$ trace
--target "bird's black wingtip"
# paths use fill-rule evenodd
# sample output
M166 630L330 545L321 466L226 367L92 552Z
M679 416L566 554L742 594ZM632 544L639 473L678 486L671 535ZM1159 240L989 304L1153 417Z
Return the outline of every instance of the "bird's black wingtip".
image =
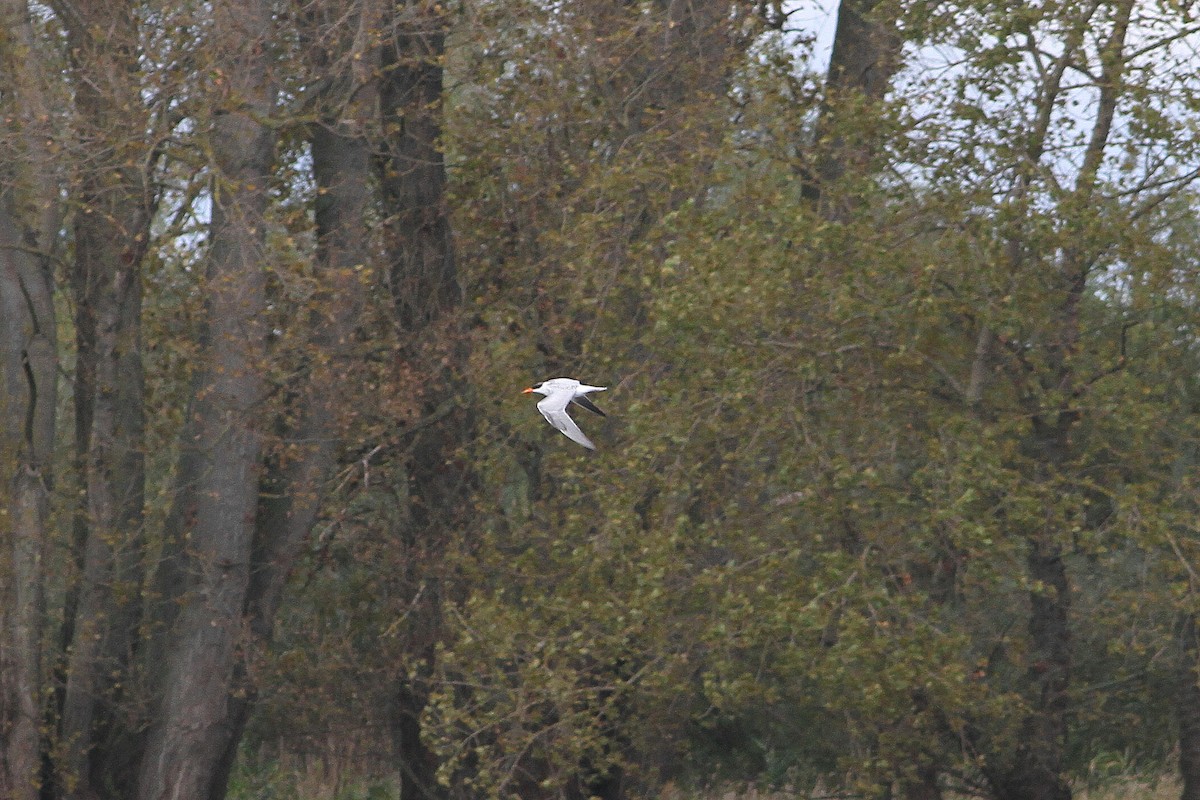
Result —
M572 402L586 409L603 417L608 416L584 395L580 395L580 396L573 398Z

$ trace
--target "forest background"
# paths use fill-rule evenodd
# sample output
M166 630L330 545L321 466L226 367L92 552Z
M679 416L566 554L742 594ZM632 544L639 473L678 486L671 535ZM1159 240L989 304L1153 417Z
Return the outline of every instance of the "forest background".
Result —
M805 4L763 0L392 0L0 0L0 796L17 800L267 797L606 798L705 796L736 786L822 797L1060 800L1113 777L1167 777L1185 800L1200 799L1197 270L1200 130L1200 18L1181 0L842 0L829 58L816 58ZM605 386L607 418L582 421L599 448L589 453L548 428L520 389L558 374Z

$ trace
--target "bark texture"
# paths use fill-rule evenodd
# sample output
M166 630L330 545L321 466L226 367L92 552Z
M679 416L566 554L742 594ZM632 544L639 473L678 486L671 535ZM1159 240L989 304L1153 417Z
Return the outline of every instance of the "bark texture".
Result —
M271 645L276 616L292 566L316 524L326 484L337 463L346 404L344 388L351 377L354 338L365 301L365 285L370 280L371 236L367 224L373 193L373 167L368 131L375 106L376 80L372 67L379 52L361 35L340 52L312 51L312 65L319 71L338 76L320 98L321 118L309 131L316 191L315 212L319 290L309 306L300 310L299 317L309 355L290 392L292 399L284 417L295 421L284 425L276 456L266 459L245 610L249 640L237 664L230 707L234 733L229 739L212 798L221 798L235 759L237 745L257 698L256 688L248 677L248 661ZM364 8L357 30L370 30L374 15Z
M435 4L421 1L396 4L396 20L391 39L382 47L382 74L380 104L384 127L381 185L389 208L388 247L392 263L388 277L400 326L407 330L422 329L459 301L460 293L445 199L446 179L444 157L440 149L443 66L447 22Z
M843 0L839 3L836 29L825 84L825 97L814 134L817 156L806 177L803 193L806 198L819 205L824 215L831 219L841 219L847 211L845 203L834 200L828 191L851 170L866 167L877 148L877 137L871 128L879 124L878 114L869 110L862 115L863 106L874 106L882 101L899 66L902 41L893 18L879 13L880 0Z
M51 457L55 422L57 347L49 265L33 253L35 241L18 221L11 191L0 190L0 403L0 462L6 469L0 477L0 795L20 800L36 798L41 751L43 665L41 656L44 622L43 589Z
M1200 640L1195 617L1189 615L1185 621L1180 636L1180 661L1178 675L1178 701L1175 707L1179 730L1179 769L1182 782L1181 800L1200 800Z
M436 779L437 758L422 740L420 718L429 696L427 681L441 629L441 562L449 533L461 524L466 513L470 474L455 451L470 436L471 424L459 372L467 354L454 311L461 297L446 201L446 175L441 143L443 67L447 21L439 5L422 1L396 4L391 38L383 44L380 106L383 128L380 184L388 218L386 243L396 323L403 341L400 356L408 373L423 376L424 388L414 387L423 418L410 432L398 431L407 447L392 460L393 487L407 509L397 534L398 544L407 555L401 590L411 607L404 645L408 661L398 669L391 729L400 774L402 800L424 800L446 794Z
M264 217L276 135L268 123L274 107L274 90L266 42L272 25L271 5L263 0L243 3L221 0L213 4L214 45L220 57L209 144L214 170L213 205L206 279L205 335L201 345L199 369L180 473L194 488L177 499L190 504L174 518L184 523L186 591L171 634L157 711L140 767L138 790L139 800L205 800L223 791L221 766L237 727L229 702L239 650L244 644L243 615L250 578L251 549L258 503L263 434L261 428L264 387L265 325Z
M7 158L0 161L0 797L31 800L37 796L42 746L42 701L46 667L43 661L45 555L47 546L57 390L57 342L50 243L58 227L59 172L47 147L50 106L26 0L0 0L0 114L17 135L6 142Z
M140 617L142 531L145 473L144 379L141 356L141 266L149 240L154 199L147 173L151 168L150 124L137 90L138 32L132 8L126 0L90 0L72 5L65 17L73 71L78 140L88 153L77 178L79 205L74 221L75 245L71 284L76 326L75 437L83 500L75 534L80 574L63 643L69 646L67 678L60 719L61 761L57 783L67 797L106 792L123 797L132 795L134 777L128 730L120 705L132 681L130 671Z

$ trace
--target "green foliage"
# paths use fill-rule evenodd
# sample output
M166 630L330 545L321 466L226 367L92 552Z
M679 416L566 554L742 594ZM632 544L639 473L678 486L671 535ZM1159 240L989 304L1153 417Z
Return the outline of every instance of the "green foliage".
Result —
M448 44L445 139L465 326L432 330L430 350L469 349L457 404L471 408L475 435L453 458L474 468L469 520L447 546L414 532L410 477L400 467L440 389L397 354L414 344L394 328L377 264L362 267L369 289L337 428L346 445L314 537L299 561L271 650L250 660L257 700L231 797L394 797L394 708L404 687L430 691L421 730L450 797L587 798L619 779L627 796L654 796L669 782L687 792L733 783L898 796L932 770L947 788L978 792L1045 710L1038 677L1048 669L1031 624L1039 601L1064 599L1029 564L1034 550L1059 553L1069 586L1070 707L1063 770L1087 780L1161 770L1173 751L1179 620L1196 613L1196 379L1196 81L1171 33L1183 10L1138 4L1121 79L1101 81L1119 12L1091 3L878 3L875 15L899 14L909 62L885 103L823 98L805 47L793 47L740 4L678 17L680 3L492 0L463 7ZM174 154L162 176L175 216L158 220L146 280L149 530L165 517L204 293L196 251L211 176ZM286 428L291 398L319 354L293 320L327 313L314 260L313 203L301 119L285 132L269 217L271 336L264 413ZM610 416L585 423L600 449L588 454L550 431L519 389L561 374L610 387L598 400ZM841 157L847 169L819 191L840 213L813 200L815 165ZM1111 129L1097 145L1102 92L1116 92ZM267 446L271 463L287 463L302 444L278 439ZM304 33L278 45L289 68ZM286 78L299 96L305 74Z
M962 69L944 80L912 72L900 82L901 126L890 134L891 174L845 177L858 199L850 218L831 222L804 200L792 155L807 109L777 91L794 80L770 63L742 74L738 104L670 107L660 129L621 128L604 112L613 95L584 80L591 48L525 48L490 63L505 66L494 95L472 88L452 114L458 225L482 328L471 379L489 399L479 445L481 530L460 564L472 592L455 610L438 671L443 687L428 715L448 783L491 796L517 796L532 786L560 795L584 772L705 781L723 773L813 784L841 774L862 790L910 779L913 763L929 763L969 781L989 752L1013 748L1031 708L1025 681L1037 657L1027 632L1030 597L1049 591L1026 571L1030 531L1041 531L1069 555L1076 671L1070 768L1083 770L1097 752L1125 746L1151 764L1166 758L1169 726L1131 724L1167 716L1172 688L1150 642L1170 642L1181 574L1171 549L1191 526L1177 465L1193 435L1186 378L1195 362L1184 330L1191 256L1166 244L1181 217L1143 207L1144 196L1110 194L1147 177L1116 154L1145 138L1177 139L1181 117L1152 111L1182 99L1165 85L1124 86L1120 129L1106 149L1102 192L1072 196L1074 160L1087 143L1089 120L1066 94L1034 150L1029 122L1040 84L1024 38L1087 31L1082 53L1093 59L1113 17L1079 18L1082 6L1030 11L978 5L937 21L914 6L912 34L956 46ZM595 458L557 444L529 409L502 396L518 377L562 374L613 384ZM1062 258L1077 244L1088 253L1088 290L1079 298L1077 340L1064 363ZM1051 468L1033 445L1031 418L1063 409L1079 414L1064 459ZM629 64L636 51L620 32L602 40ZM582 36L567 15L549 20L560 40ZM974 376L982 327L996 337Z
M282 761L273 760L260 765L253 754L245 753L230 778L227 795L232 800L394 800L400 796L394 781L386 779L364 779L360 774L346 775L330 769L329 761L313 754L309 760L295 763L289 768L284 766Z

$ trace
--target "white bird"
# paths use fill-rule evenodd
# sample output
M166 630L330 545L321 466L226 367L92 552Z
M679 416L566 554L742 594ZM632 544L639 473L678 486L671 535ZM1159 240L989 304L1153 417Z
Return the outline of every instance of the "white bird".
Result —
M604 391L608 387L590 386L570 378L554 378L524 389L522 393L538 393L546 396L537 403L537 408L551 425L572 440L590 449L596 449L594 445L567 413L567 407L572 402L586 409L602 416L607 416L586 397L589 392Z

